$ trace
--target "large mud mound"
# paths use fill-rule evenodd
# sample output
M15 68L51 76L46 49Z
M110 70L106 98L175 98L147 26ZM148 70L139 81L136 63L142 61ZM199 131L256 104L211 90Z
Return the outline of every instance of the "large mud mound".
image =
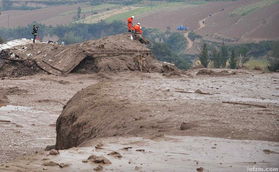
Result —
M123 102L116 99L109 98L109 96L105 96L106 92L109 87L110 83L101 83L89 87L77 93L67 104L64 109L62 113L57 120L56 127L57 134L56 145L56 149L65 149L77 146L87 140L91 138L106 136L112 136L124 134L128 132L123 126L129 121L133 121L132 114L136 113L136 109L130 107L128 102L125 106Z
M165 68L163 69L164 64L156 60L152 55L150 50L143 44L135 40L131 40L129 34L121 34L107 37L97 40L92 40L77 44L69 45L67 46L43 43L22 45L13 47L9 49L2 50L0 54L0 59L5 60L6 66L1 70L0 75L16 76L29 75L40 72L32 66L37 66L43 71L56 75L64 75L73 72L88 73L104 71L125 71L129 70L133 71L158 72L166 72ZM20 68L18 74L15 75L9 71L13 69L17 69ZM24 68L30 68L30 71L26 70ZM30 66L29 63L36 64ZM22 66L24 70L21 72Z

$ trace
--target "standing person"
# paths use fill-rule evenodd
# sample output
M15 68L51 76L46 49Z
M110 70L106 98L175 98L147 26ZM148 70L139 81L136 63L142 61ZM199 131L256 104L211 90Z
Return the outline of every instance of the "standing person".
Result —
M39 27L35 25L33 25L33 29L32 34L34 36L33 41L34 44L37 37L38 33L38 29Z
M134 16L132 16L127 19L128 32L132 32L134 30L133 25Z

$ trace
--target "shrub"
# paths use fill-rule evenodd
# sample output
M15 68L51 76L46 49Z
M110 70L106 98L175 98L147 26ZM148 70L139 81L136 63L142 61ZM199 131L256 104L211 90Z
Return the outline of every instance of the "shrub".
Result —
M235 55L235 51L233 49L229 60L230 68L232 69L236 69L237 67L237 59Z
M1 36L0 38L0 44L6 43L5 42L5 41Z
M272 51L271 55L268 59L269 63L268 69L271 71L278 71L279 69L279 42L274 42L272 45Z
M204 44L203 47L201 54L200 53L199 59L202 65L207 68L209 63L208 53L207 44Z

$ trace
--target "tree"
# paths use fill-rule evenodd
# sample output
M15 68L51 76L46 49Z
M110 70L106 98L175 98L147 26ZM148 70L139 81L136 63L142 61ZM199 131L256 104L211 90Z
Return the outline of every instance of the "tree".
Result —
M211 59L213 62L214 67L216 68L220 68L221 66L220 53L217 48L214 48L212 51L212 55Z
M223 43L221 47L220 58L221 67L224 68L226 67L226 63L228 59L228 52L227 48L224 43Z
M176 52L172 51L170 47L165 43L158 43L154 42L152 45L151 50L152 52L158 60L167 62L174 63L178 68L183 69L187 69L191 67L189 58L187 58L185 54L177 54Z
M270 71L278 71L279 69L279 42L274 42L276 43L273 43L272 47L272 51L271 55L268 59L269 63L268 68Z
M77 35L73 32L67 32L64 36L60 41L66 42L64 43L67 44L71 44L81 42L83 40L82 37L81 37Z
M200 61L203 66L207 68L208 66L209 61L208 56L208 52L207 45L206 42L203 46L202 52L201 53L199 57Z
M13 3L9 0L2 0L2 9L5 10L9 10L11 8L12 4Z
M77 19L80 19L81 17L81 7L78 7L77 12Z
M5 41L1 36L0 38L0 44L6 43L5 42Z
M233 49L229 60L230 68L232 69L236 69L237 67L237 60L235 55L235 51Z
M166 40L166 42L171 49L177 53L178 53L182 52L185 48L186 46L186 42L184 37L182 33L174 32L175 33L171 33L169 37Z

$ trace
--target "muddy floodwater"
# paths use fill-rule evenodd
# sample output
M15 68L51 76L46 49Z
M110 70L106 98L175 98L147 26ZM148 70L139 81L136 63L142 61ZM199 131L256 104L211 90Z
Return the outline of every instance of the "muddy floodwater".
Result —
M121 171L125 170L154 171L193 171L201 167L206 171L247 171L247 167L279 167L279 73L265 73L246 71L239 71L235 74L226 76L196 75L197 71L193 69L188 75L169 77L156 73L139 73L125 72L117 74L71 74L66 77L60 77L42 74L17 78L6 78L0 81L1 93L0 122L0 153L0 171L32 170L45 171L91 171L99 165L85 160L92 154L106 157L112 163L102 165L103 170L114 170ZM135 119L135 123L125 124L124 129L121 125L114 137L105 137L88 140L79 147L60 151L60 155L50 156L48 151L43 151L47 145L54 145L56 136L55 128L57 119L67 102L79 91L91 85L104 83L106 83L103 94L110 98L117 100L134 108L132 112L139 112L139 116ZM121 154L121 158L109 155L113 150ZM59 165L48 166L45 161L52 161ZM102 149L95 148L98 143L102 143ZM61 163L68 164L65 167L61 168ZM185 129L181 128L183 122L186 126ZM125 122L125 118L121 118L121 122ZM123 131L130 131L134 131L129 133Z

